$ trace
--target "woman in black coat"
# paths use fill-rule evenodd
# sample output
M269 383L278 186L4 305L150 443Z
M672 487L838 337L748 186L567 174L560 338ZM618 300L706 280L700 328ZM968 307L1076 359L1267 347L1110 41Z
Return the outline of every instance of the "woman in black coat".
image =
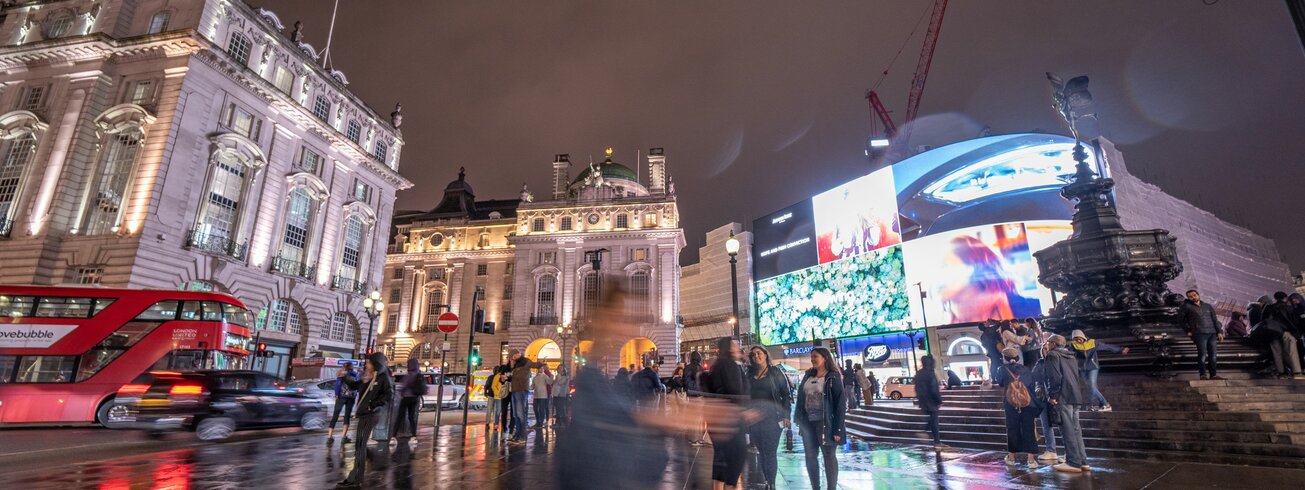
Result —
M1005 461L1008 466L1017 465L1016 454L1023 453L1027 455L1027 465L1030 469L1038 467L1037 456L1037 440L1035 430L1035 422L1039 419L1042 409L1032 397L1032 388L1034 384L1031 373L1021 362L1021 352L1012 346L1003 350L1004 364L993 374L994 381L1005 389L1017 381L1023 385L1030 398L1023 407L1017 406L1007 396L1003 395L1003 402L1008 442L1008 454Z
M391 404L394 396L393 382L388 370L386 357L380 352L374 352L367 359L363 376L357 380L339 375L340 379L356 392L361 394L356 404L356 428L354 454L355 462L352 470L345 479L338 483L338 487L360 487L365 473L368 443L381 415L388 413L382 409Z
M740 344L732 338L724 336L718 343L719 354L705 378L705 390L715 398L740 405L749 399L750 395L744 373L737 361L742 355ZM713 488L735 487L740 481L747 453L747 449L742 431L737 429L744 427L707 427L713 443L713 465L712 472Z
M821 346L811 350L812 368L806 371L798 390L796 408L796 419L805 448L805 461L812 489L820 489L820 471L818 457L823 457L824 461L827 488L831 490L837 488L838 464L835 455L835 448L847 439L844 421L846 402L841 376L829 350Z
M943 402L935 369L935 360L930 354L921 357L921 366L914 379L918 404L928 417L928 429L931 433L933 442L936 449L941 447L939 423L939 411Z
M764 347L757 345L749 348L749 362L748 377L751 400L750 407L758 410L761 414L761 419L749 427L749 434L758 451L760 465L768 488L774 488L777 474L777 452L783 428L788 427L792 408L792 392L788 379L780 369L772 367L768 352Z

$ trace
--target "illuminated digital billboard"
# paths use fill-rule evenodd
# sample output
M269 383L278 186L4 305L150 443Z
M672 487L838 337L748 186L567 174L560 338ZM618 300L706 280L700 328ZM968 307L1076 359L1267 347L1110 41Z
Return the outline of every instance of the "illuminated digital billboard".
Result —
M1050 292L1037 283L1037 269L1031 254L1069 236L1072 207L1058 192L1073 173L1072 139L1058 135L1013 134L969 140L932 150L879 170L754 221L755 310L761 341L767 345L888 333L939 325L1037 316L1050 307Z

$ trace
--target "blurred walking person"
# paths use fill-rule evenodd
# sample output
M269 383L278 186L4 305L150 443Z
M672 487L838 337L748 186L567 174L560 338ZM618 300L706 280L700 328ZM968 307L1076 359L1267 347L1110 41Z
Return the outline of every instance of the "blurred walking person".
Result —
M879 397L880 382L872 370L868 374L868 379L870 387L869 392L866 397L867 406L873 404L873 401Z
M790 426L790 415L792 411L792 391L788 379L780 369L772 367L768 351L760 345L749 348L749 360L748 377L750 384L751 407L759 410L762 418L750 427L749 434L758 451L758 457L768 490L775 488L777 472L777 452L782 430Z
M1285 292L1279 291L1274 294L1275 302L1266 306L1263 313L1263 321L1255 330L1265 329L1276 372L1279 377L1288 378L1294 378L1301 374L1301 361L1298 355L1297 339L1302 329L1302 320L1297 317L1293 307L1288 301L1288 296Z
M840 374L843 385L843 389L846 394L846 401L848 410L854 409L859 407L859 400L857 394L859 391L853 361L846 358L844 367Z
M636 402L645 407L654 408L660 407L659 400L660 395L665 391L665 387L661 382L655 368L655 362L651 359L644 359L643 368L632 376L630 383L632 393Z
M921 366L917 372L914 380L918 405L928 417L927 428L930 432L935 449L940 450L945 447L941 443L939 421L940 409L943 403L935 368L935 361L932 355L925 355L920 358Z
M336 377L361 394L357 402L357 428L354 441L354 465L348 476L336 486L343 487L359 487L365 475L368 442L381 416L388 412L384 409L392 403L394 388L387 366L387 358L380 352L373 352L367 359L363 376L359 379L349 379L340 374Z
M402 380L400 391L401 398L394 418L395 422L392 434L394 438L405 439L416 435L417 429L418 413L422 404L422 397L428 392L424 374L420 370L419 361L415 358L409 358L406 365L407 371Z
M1109 412L1113 409L1098 388L1098 380L1100 369L1098 351L1127 354L1129 349L1093 339L1088 339L1082 330L1072 330L1072 341L1069 347L1075 354L1079 364L1079 371L1087 383L1091 404L1089 409ZM1204 368L1202 368L1202 379L1205 379Z
M352 414L354 410L357 393L343 380L348 379L356 382L359 374L354 370L352 362L344 362L342 367L336 373L337 378L334 383L335 404L327 436L327 444L333 443L333 434L338 419L343 410L344 419L341 442L345 444L352 442L348 435Z
M528 430L528 419L529 393L532 376L532 369L540 366L532 362L528 358L520 356L513 363L510 392L513 430L513 435L508 444L520 445L525 444Z
M1026 383L1028 370L1022 364L1020 348L1008 347L1003 352L1004 364L994 375L995 382L1005 389L1003 400L1005 416L1008 454L1004 461L1009 467L1017 464L1017 454L1025 454L1027 467L1032 469L1037 467L1037 444L1034 424L1040 414L1041 410L1035 403Z
M569 369L564 365L559 368L558 374L554 379L552 390L552 399L551 403L554 414L554 424L559 427L564 426L569 418L568 413L570 398L571 379L569 375Z
M858 395L866 406L871 405L870 382L861 364L854 364L854 370L859 391Z
M846 438L844 419L847 403L844 399L847 394L836 364L829 350L823 347L812 348L810 356L812 367L806 371L798 389L796 405L798 428L803 441L806 469L813 490L820 490L820 458L824 463L826 489L833 490L837 488L838 465L835 453L836 449Z
M704 361L702 353L698 351L692 351L689 356L689 362L685 369L684 379L687 403L698 403L704 391L701 385L703 376L703 365ZM702 446L708 444L706 426L705 421L697 421L697 428L691 431L690 441L693 446Z
M548 366L543 364L538 373L534 375L532 384L535 422L531 429L546 428L549 417L549 407L552 396L551 391L553 387L554 379Z
M1046 390L1049 403L1055 411L1066 451L1065 462L1052 466L1057 472L1078 473L1091 470L1087 463L1079 416L1080 407L1088 402L1083 384L1083 378L1079 371L1079 363L1075 354L1068 349L1068 342L1063 336L1055 335L1049 340L1050 346L1046 357L1048 366L1046 370L1047 380Z
M713 440L713 456L712 477L713 489L734 488L740 481L747 453L745 438L739 429L747 424L740 426L734 421L724 421L723 424L709 425L708 430ZM714 398L741 406L750 396L744 372L738 361L742 355L740 344L731 337L722 337L717 343L718 355L711 368L704 378L707 390Z

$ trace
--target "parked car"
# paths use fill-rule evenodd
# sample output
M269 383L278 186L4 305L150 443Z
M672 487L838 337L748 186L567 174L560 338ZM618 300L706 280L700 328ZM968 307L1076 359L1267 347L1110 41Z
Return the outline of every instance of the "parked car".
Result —
M336 400L334 388L336 379L318 379L298 380L290 382L290 388L302 389L304 394L319 401L324 406L324 410L328 413L333 411Z
M456 379L466 380L464 375L459 379L455 373L444 376L443 395L441 400L440 391L436 387L440 378L439 374L431 373L421 373L425 378L428 389L424 396L421 411L433 411L442 400L442 408L448 409L459 408L466 402L466 389L464 385L455 384ZM396 388L402 382L407 373L395 375Z
M913 377L901 377L895 376L888 378L881 388L881 392L891 399L895 400L899 400L903 398L916 398L916 392Z
M194 431L200 440L220 440L228 438L236 430L298 426L306 430L320 430L326 427L328 417L321 402L305 393L304 389L290 387L281 380L265 373L253 371L198 371L182 373L170 371L150 371L119 390L117 399L128 404L133 416L132 427L147 430L152 434L178 430Z

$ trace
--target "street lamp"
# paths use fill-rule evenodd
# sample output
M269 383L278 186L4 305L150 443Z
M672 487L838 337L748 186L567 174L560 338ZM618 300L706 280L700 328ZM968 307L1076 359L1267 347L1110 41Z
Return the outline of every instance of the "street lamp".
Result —
M560 325L556 329L559 337L562 339L561 361L566 359L568 343L569 339L575 335L575 330L570 323L565 323ZM572 371L569 367L574 361L574 356L572 356L571 360L560 365L568 367L568 372Z
M737 255L740 249L740 242L735 236L732 230L728 239L725 244L727 253L730 257L731 284L732 290L733 331L733 335L736 340L740 338L739 325L738 319L740 318L738 300L737 267Z
M385 304L380 301L381 293L374 289L363 301L363 306L370 322L366 347L366 351L369 355L373 349L373 333L375 329L375 322L377 317L384 309Z

